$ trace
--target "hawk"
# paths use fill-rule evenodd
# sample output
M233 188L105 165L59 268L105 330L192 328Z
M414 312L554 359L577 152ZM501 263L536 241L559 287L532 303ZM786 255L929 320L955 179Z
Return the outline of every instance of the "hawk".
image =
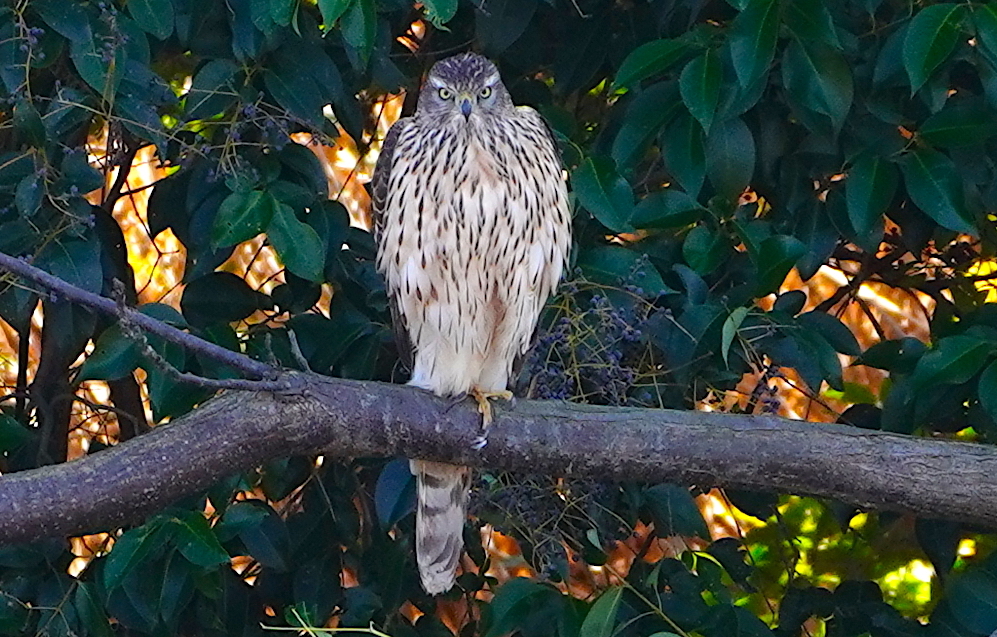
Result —
M377 268L384 275L399 349L412 372L409 384L445 396L473 395L486 426L491 421L490 398L512 398L508 388L515 362L528 351L543 306L559 281L571 245L570 208L559 152L544 119L531 107L514 105L495 65L480 55L466 52L435 63L423 85L414 116L398 120L388 132L373 174L372 195L378 251ZM461 550L469 477L469 468L414 459L409 465L417 480L416 554L422 585L429 594L445 593L453 584Z

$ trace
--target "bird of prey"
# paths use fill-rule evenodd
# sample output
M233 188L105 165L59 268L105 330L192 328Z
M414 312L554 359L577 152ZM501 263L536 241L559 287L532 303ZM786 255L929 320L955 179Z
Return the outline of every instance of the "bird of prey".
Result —
M415 115L397 120L386 135L372 180L374 223L378 245L377 266L385 278L399 350L412 372L409 384L450 398L469 394L477 400L484 427L491 421L490 398L512 398L508 388L514 364L529 348L542 309L562 274L571 243L571 213L559 151L545 120L531 107L514 105L495 65L480 55L465 52L435 63L420 92ZM461 552L470 469L421 459L409 463L417 481L416 556L423 588L432 595L443 593L453 585Z

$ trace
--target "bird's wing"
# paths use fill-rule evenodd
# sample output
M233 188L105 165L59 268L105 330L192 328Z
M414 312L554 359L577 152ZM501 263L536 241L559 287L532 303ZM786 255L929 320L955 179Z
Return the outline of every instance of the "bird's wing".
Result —
M379 253L383 251L382 242L382 232L386 221L385 215L391 213L387 209L390 192L391 172L394 162L394 154L399 137L406 126L410 124L412 118L403 118L394 123L384 139L371 181L371 191L373 226L375 239L379 247ZM404 317L399 307L397 296L391 290L389 285L388 296L393 331L399 356L406 369L411 370L413 363L413 348Z
M538 111L528 106L518 106L517 110L523 115L540 123L542 130L546 132L546 139L549 143L554 157L558 159L558 165L561 166L561 154L556 135L549 123ZM557 251L562 260L562 266L567 267L569 263L569 255L571 244L571 212L565 200L565 210L561 211L564 217L558 225L560 231L563 235L558 243ZM536 343L542 326L540 320L538 320L526 345L516 356L513 362L510 378L513 384L517 382L527 355ZM557 290L551 289L549 294L554 294Z
M516 107L521 113L539 122L544 130L556 156L560 161L562 157L561 150L561 146L558 141L557 134L546 118L537 110L529 106L522 105Z

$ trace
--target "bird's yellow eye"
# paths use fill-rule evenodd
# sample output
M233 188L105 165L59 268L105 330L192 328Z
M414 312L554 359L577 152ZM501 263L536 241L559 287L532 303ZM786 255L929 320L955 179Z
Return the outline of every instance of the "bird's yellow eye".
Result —
M452 91L447 88L440 88L438 91L439 97L444 100L449 100L453 95Z
M492 90L491 87L485 87L481 89L480 93L479 93L481 98L486 99L492 94Z

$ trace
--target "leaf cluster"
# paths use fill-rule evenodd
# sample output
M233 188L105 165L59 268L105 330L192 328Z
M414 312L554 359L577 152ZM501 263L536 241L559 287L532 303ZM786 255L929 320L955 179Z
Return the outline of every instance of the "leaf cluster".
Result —
M372 238L329 186L325 169L302 139L364 153L377 146L385 94L414 89L433 61L454 50L477 49L496 61L516 102L533 104L547 117L560 144L575 201L575 247L567 283L545 312L536 348L524 365L519 389L532 397L684 409L729 395L748 373L760 380L738 410L778 411L773 381L792 372L813 399L826 387L853 402L843 422L908 434L955 435L990 442L997 436L997 320L986 302L984 262L994 257L993 211L997 206L997 8L985 3L917 3L901 0L765 0L404 2L400 0L17 0L0 5L0 251L22 257L80 288L113 297L137 305L135 266L115 205L144 195L127 186L137 154L151 146L161 177L150 185L144 220L149 239L171 236L183 247L180 306L147 302L140 311L230 349L283 365L351 378L402 380ZM455 621L419 590L412 557L412 481L403 461L334 463L294 457L229 480L132 528L106 531L77 563L63 542L0 548L0 634L262 634L261 626L375 625L395 636L450 634L445 618L467 635L801 635L987 635L997 628L993 557L969 565L957 550L966 539L985 549L993 540L951 522L898 520L770 494L728 493L728 507L756 530L713 543L690 489L668 484L572 484L548 478L484 475L476 514L520 541L526 558L554 584L517 578L499 585L477 526L467 525L469 568L447 600L463 599L469 614ZM18 361L16 379L0 405L0 472L67 460L73 400L92 381L106 382L118 429L88 437L89 453L195 408L209 393L177 382L119 327L7 278L0 285L0 317L25 345L40 336L41 354L29 383L27 345L2 357ZM866 281L933 299L932 343L892 338L879 323L879 343L865 350L834 310L855 303ZM248 246L265 242L283 268L278 284L259 284L228 265ZM921 557L938 573L927 602L889 588L886 575ZM846 273L849 282L824 303L782 286L792 270L808 281L825 265ZM229 379L236 371L151 337L148 345L176 370ZM848 360L890 373L882 390L858 392L844 381ZM630 570L565 595L594 566L608 570L626 549L635 554ZM677 559L648 553L659 537L691 538ZM45 316L40 335L31 326L37 306ZM912 526L903 542L884 542Z

